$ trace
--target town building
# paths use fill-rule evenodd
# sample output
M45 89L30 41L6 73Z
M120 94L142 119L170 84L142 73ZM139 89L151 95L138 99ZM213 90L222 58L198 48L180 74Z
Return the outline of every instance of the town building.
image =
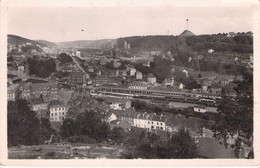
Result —
M58 85L57 83L53 83L49 82L50 83L27 83L21 86L23 87L19 88L21 89L21 98L27 100L37 98L42 98L46 100L47 101L53 99L57 99L58 97L58 91L59 93Z
M171 78L167 78L163 81L163 85L167 87L173 87L174 85L174 79L172 76Z
M82 72L78 71L74 72L71 72L71 73L69 77L70 84L75 87L79 88L83 88L85 86L86 82L86 74Z
M63 103L58 100L53 100L52 102L51 100L49 105L50 111L50 121L53 122L61 122L65 119L67 111L68 111L68 107L63 104Z
M117 98L107 97L105 100L106 103L109 104L111 109L118 110L125 110L130 108L131 106L131 101L127 99L121 99Z
M65 67L61 67L59 70L59 71L64 72L70 73L71 72L74 70L74 67L73 67L63 66Z
M7 93L8 99L8 101L15 101L19 98L20 92L19 88L19 84L13 84L9 86L8 87Z
M138 80L142 80L143 77L141 72L139 71L137 71L136 74L136 79Z
M135 82L131 83L129 87L130 89L134 89L147 90L148 86L146 82Z
M130 68L129 71L129 75L131 76L135 76L136 70L135 68Z
M157 83L156 82L156 77L152 74L148 74L147 78L147 82L153 84Z
M30 102L30 104L31 110L36 112L38 118L47 118L50 116L47 116L47 114L49 107L48 102L44 102L43 99L32 99Z
M81 52L80 51L76 51L76 54L74 54L78 57L81 57Z
M108 117L110 120L110 122L113 116L113 120L127 121L132 127L136 127L145 129L149 131L157 130L166 131L166 117L162 115L158 115L151 113L141 113L130 111L126 112L124 111L120 111L116 110L111 112Z
M212 84L210 89L210 93L217 94L221 94L222 89L220 84L216 83L215 83L213 84Z
M185 85L181 83L179 85L179 89L184 89Z
M93 66L89 66L88 69L89 72L93 73L94 71L94 67Z

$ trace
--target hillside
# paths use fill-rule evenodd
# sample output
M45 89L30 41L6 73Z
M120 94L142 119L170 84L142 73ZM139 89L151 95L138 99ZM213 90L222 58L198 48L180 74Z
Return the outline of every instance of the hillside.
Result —
M178 36L183 37L195 36L195 34L188 30L185 30Z
M43 47L47 47L47 45L36 41L25 38L18 36L9 34L7 39L8 43L8 44L19 45L25 44L28 43L32 43L30 44L37 46L35 45L39 45Z
M45 45L51 48L57 48L58 46L58 45L52 42L45 40L34 40Z
M173 46L175 46L182 41L179 37L175 36L158 35L156 36L140 36L126 37L117 39L117 47L122 48L124 48L124 45L125 43L130 44L131 51L134 53L137 53L141 51L161 50L168 50Z
M111 48L112 44L114 44L116 40L112 39L104 39L102 40L80 40L76 41L60 42L58 44L59 46L69 48L89 48L98 49L107 48Z

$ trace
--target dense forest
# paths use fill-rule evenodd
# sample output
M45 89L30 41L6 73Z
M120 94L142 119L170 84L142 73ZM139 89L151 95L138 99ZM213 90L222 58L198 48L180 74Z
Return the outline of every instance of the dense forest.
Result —
M117 46L120 48L124 48L124 43L126 42L131 45L131 50L137 53L141 51L158 50L166 51L169 50L175 53L179 51L188 51L186 50L195 51L206 51L209 49L214 49L215 51L226 52L250 53L254 52L253 51L253 37L248 35L245 33L238 33L237 36L231 37L227 37L227 33L219 34L208 35L190 36L186 37L174 36L167 36L163 35L151 36L137 36L121 38L117 39Z
M45 78L50 76L51 74L51 73L55 72L56 68L56 65L53 59L44 60L29 58L28 57L27 62L29 66L29 73L30 75L34 75L38 77L42 77Z

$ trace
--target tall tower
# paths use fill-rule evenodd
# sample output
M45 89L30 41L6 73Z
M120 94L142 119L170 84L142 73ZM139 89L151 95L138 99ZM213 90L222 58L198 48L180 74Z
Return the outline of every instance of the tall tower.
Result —
M189 29L188 26L188 19L186 19L187 29L188 30Z

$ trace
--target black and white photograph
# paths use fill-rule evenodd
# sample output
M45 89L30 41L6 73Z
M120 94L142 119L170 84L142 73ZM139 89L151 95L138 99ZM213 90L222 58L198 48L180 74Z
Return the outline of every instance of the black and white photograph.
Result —
M69 3L56 0L54 4L41 2L19 3L15 1L5 4L6 18L6 38L5 54L0 57L6 60L4 68L5 74L1 83L5 83L6 89L1 88L1 92L7 92L4 98L7 104L1 105L6 111L6 118L0 118L6 122L7 160L66 160L117 159L124 160L149 159L187 159L191 160L230 159L248 161L256 159L254 116L256 112L254 108L255 97L254 78L254 68L256 63L255 44L255 25L260 24L256 20L256 12L259 6L259 1L243 2L225 5L219 1L213 5L174 5L174 3L145 3L141 5L143 1L135 1L124 4L116 0L104 4L92 1L77 1Z

